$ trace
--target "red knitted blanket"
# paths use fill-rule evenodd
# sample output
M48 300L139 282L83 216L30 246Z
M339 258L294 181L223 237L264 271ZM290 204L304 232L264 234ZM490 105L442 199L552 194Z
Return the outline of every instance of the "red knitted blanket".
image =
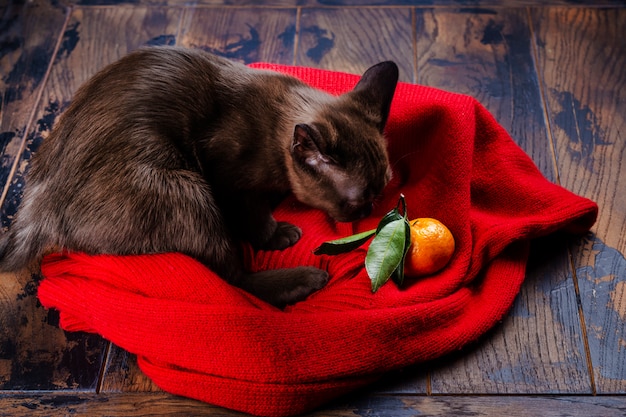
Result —
M180 254L132 256L89 256L77 253L53 254L43 261L39 298L44 306L60 310L62 327L67 330L95 332L137 356L141 370L166 391L249 413L270 416L285 416L304 412L370 382L387 371L442 356L474 340L491 328L509 310L524 278L530 239L561 230L579 233L589 230L598 214L596 204L547 181L531 161L487 111L472 98L422 86L399 83L386 130L394 177L372 217L353 224L337 224L322 213L289 199L276 208L275 217L301 226L304 237L293 247L283 251L248 253L248 265L255 270L310 264L330 271L330 284L306 300L282 312L229 285L198 262ZM311 252L322 242L376 227L380 217L395 206L401 192L406 196L409 218L434 217L446 224L455 236L457 248L450 265L434 276L406 281L404 290L389 282L373 295L364 266L365 248L339 256L316 256ZM256 66L290 73L310 84L334 93L342 93L354 87L359 76L319 70L262 64Z

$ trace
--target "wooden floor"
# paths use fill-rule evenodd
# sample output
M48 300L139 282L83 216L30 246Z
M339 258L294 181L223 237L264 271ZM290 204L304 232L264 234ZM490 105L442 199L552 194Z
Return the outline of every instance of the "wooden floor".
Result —
M391 374L377 384L310 414L314 416L605 416L626 416L626 92L626 5L624 1L555 1L389 0L268 0L261 6L252 0L127 0L0 0L0 177L3 226L7 226L19 203L30 155L49 132L55 118L68 105L74 91L98 69L143 44L173 44L202 48L245 62L264 61L357 72L383 59L398 62L402 80L472 95L485 105L537 164L547 178L600 203L600 216L591 233L581 238L552 237L535 243L524 287L508 317L480 341L453 356ZM0 275L0 415L188 415L233 416L240 414L162 393L138 371L133 357L95 335L60 331L56 312L43 310L36 298L38 275L26 272Z

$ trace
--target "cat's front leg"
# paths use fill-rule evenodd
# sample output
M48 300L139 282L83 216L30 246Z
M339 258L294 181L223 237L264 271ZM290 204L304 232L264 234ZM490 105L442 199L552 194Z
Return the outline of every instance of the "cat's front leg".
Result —
M301 267L263 271L245 275L236 285L263 300L277 307L281 308L302 301L314 292L322 288L327 284L329 277L327 272L314 267L305 267Z

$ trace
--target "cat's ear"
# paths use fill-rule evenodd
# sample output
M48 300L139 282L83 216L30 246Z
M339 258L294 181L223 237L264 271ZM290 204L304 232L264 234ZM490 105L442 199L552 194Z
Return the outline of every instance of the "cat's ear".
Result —
M322 167L320 166L329 162L329 158L322 153L318 145L320 136L319 135L313 126L306 124L299 124L295 127L291 149L292 156L296 162L309 168L317 170Z
M370 67L363 75L351 93L363 104L369 107L368 109L378 115L380 122L376 124L382 134L388 117L391 104L398 80L399 72L397 65L391 61L385 61Z

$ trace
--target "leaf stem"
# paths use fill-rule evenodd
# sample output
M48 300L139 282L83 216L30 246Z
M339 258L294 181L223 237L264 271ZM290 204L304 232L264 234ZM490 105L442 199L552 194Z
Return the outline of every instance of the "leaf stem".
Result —
M404 218L407 218L407 214L406 205L404 194L401 193L396 207L396 210L403 215ZM401 209L400 211L400 207L402 207Z

